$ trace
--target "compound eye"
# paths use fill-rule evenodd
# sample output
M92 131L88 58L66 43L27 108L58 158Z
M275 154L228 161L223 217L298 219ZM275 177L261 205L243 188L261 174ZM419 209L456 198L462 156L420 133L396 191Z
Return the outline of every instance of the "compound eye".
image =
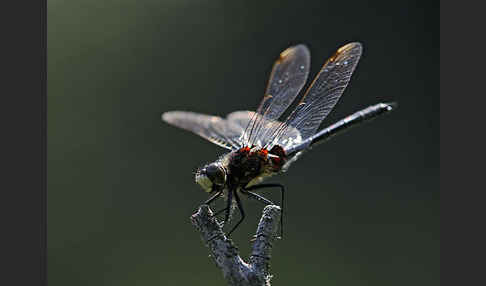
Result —
M215 164L209 164L204 170L204 172L209 179L216 185L220 185L221 186L225 184L226 178L226 174L223 169L219 165Z

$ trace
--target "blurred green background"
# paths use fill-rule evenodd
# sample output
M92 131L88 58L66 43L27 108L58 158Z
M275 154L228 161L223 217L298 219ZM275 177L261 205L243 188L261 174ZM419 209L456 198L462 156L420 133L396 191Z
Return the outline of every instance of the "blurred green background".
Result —
M271 178L268 182L281 182L287 186L286 203L285 238L275 244L272 263L273 285L383 285L439 285L439 65L438 2L414 1L200 1L127 0L117 1L68 1L48 0L48 285L226 285L223 277L210 258L197 233L190 224L189 217L207 196L193 181L196 168L217 158L224 150L189 133L164 124L160 119L161 112L172 110L189 110L223 116L234 110L254 109L262 96L274 59L288 46L303 43L308 44L312 57L311 78L337 48L350 41L362 41L365 52L341 100L324 124L328 124L362 108L379 102L398 101L400 105L396 112L337 137L304 156L283 176ZM258 202L244 201L249 216L233 236L245 259L262 209ZM277 199L279 195L269 190L267 196Z

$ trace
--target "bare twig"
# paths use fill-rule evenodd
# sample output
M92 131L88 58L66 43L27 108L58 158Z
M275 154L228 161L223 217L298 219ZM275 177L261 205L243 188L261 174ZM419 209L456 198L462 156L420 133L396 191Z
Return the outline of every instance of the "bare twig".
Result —
M208 205L203 205L199 207L198 212L191 216L191 222L201 234L201 238L209 249L211 254L216 264L222 271L229 285L234 286L270 286L270 280L272 276L269 273L269 263L271 255L272 244L275 239L279 223L281 210L279 206L269 205L265 207L257 229L251 254L248 264L239 256L237 247L233 243L223 232L221 227Z

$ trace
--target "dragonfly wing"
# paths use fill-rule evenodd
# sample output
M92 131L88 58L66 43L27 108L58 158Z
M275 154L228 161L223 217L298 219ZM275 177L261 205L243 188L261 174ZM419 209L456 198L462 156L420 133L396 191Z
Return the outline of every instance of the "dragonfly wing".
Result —
M300 144L302 141L302 137L297 129L292 127L288 127L286 131L286 136L279 138L275 142L286 150L291 147ZM262 116L252 111L236 111L227 115L227 121L235 124L239 126L243 129L249 124L250 120L258 116ZM264 129L269 130L274 130L282 125L283 123L279 121L275 120L269 120L265 118L262 118L260 123ZM268 142L274 141L274 137L270 137L271 133L266 133L259 137L255 143L255 144L263 146ZM247 142L248 138L241 138L239 142ZM246 132L241 135L246 137Z
M181 111L171 111L163 114L162 116L162 120L170 124L192 132L215 144L227 149L232 150L240 148L243 144L239 141L244 130L240 125L217 116L213 116L191 112Z
M261 137L265 137L269 130L264 128L265 120L277 120L290 105L294 100L304 85L308 76L310 64L310 53L306 46L301 44L296 46L291 47L282 52L274 64L272 70L265 94L256 112L252 116L245 127L245 138L247 138L246 145L253 145L257 140L261 142Z
M226 118L228 122L229 121L239 126L243 129L245 129L253 116L255 116L255 112L251 111L235 111L233 112L228 114Z
M331 111L338 101L349 82L350 78L356 67L362 53L362 44L355 42L346 45L338 49L336 53L328 59L312 83L295 109L286 120L284 126L290 126L298 129L303 139L305 139L313 135L323 120ZM279 128L278 134L273 134L275 138L286 137L288 132L287 128Z

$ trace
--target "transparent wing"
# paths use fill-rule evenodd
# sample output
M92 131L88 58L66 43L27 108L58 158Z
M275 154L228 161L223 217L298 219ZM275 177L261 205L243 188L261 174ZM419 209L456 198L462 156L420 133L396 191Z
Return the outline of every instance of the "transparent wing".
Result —
M254 118L259 115L252 111L236 111L227 115L227 121L232 124L238 125L242 129L249 125L250 120ZM299 131L296 128L291 127L287 128L286 136L282 137L274 142L284 148L285 150L302 142L302 138ZM274 130L283 124L282 122L274 120L270 120L263 118L260 123L263 129L268 130ZM273 137L268 137L262 136L256 139L255 145L264 146L269 142L275 141ZM245 138L242 138L238 141L242 142L246 142ZM245 136L244 132L241 136ZM269 135L271 133L266 133Z
M277 120L290 105L294 100L306 82L309 71L310 61L310 55L309 51L305 45L298 45L289 48L282 52L277 60L274 64L264 96L256 112L251 114L250 119L245 127L245 133L246 145L254 145L258 141L262 141L260 137L265 137L265 133L268 133L268 129L264 128L266 120Z
M163 114L161 119L170 124L192 132L206 139L211 142L229 150L233 150L242 147L240 139L244 131L244 130L240 125L217 116L213 116L191 112L181 111L171 111Z
M292 132L290 127L296 128L300 133L303 139L305 139L313 135L323 120L331 111L341 96L344 90L348 84L352 74L362 54L362 44L355 42L346 45L338 49L336 53L328 59L306 92L296 108L281 126L273 132L273 136L277 142L286 137L289 132Z

